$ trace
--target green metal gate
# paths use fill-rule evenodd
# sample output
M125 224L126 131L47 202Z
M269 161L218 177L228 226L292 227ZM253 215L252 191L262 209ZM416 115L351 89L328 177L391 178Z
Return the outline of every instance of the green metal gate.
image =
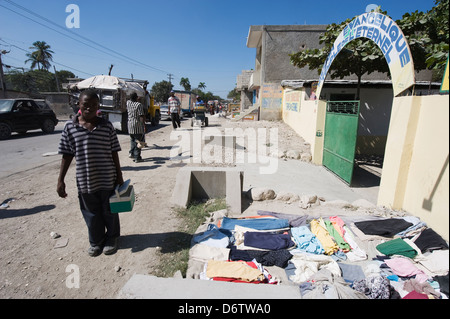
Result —
M348 184L351 184L353 173L357 135L359 114L359 101L329 101L327 104L326 119L325 123L324 140L323 165L337 175Z

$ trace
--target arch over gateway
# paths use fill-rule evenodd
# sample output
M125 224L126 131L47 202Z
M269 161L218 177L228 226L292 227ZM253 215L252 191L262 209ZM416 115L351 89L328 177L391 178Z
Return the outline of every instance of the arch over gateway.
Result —
M394 95L395 97L410 87L415 84L415 78L413 60L409 46L403 33L397 24L390 18L380 13L374 12L369 12L356 17L351 22L347 24L334 43L332 49L325 62L320 75L316 93L317 97L320 98L320 93L329 69L334 59L345 45L353 40L361 37L370 39L376 43L383 53L388 64L392 80Z

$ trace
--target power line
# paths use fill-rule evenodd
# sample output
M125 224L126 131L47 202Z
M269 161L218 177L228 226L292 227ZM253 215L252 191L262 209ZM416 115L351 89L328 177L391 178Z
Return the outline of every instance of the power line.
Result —
M89 46L89 45L82 42L61 32L50 27L35 20L20 13L16 11L4 6L1 3L0 6L19 15L40 25L52 30L62 35L70 38L73 40L78 41L88 46ZM110 54L94 47L90 46L90 47L97 50L102 52L106 54Z
M94 76L94 74L93 74L79 70L77 69L52 60L53 63L57 65L62 66L69 69L73 70L77 72L92 76ZM27 53L31 53L31 52L16 45L8 43L8 42L2 39L0 39L0 41L4 42L5 43L11 47L14 47Z
M166 73L169 72L149 65L129 57L121 53L106 47L96 42L78 34L68 29L63 27L56 23L22 6L17 4L10 0L5 0L5 1L18 8L55 26L88 42L92 43L97 46L111 52L121 57L114 56L110 53L95 47L84 42L74 38L71 36L54 29L33 19L22 14L12 9L0 4L0 6L17 14L34 22L38 24L54 31L73 40L77 41L93 49L97 50L101 52L120 59L124 61L123 57L128 60L127 62L136 65L135 63L153 70Z
M146 64L141 62L122 54L121 53L106 47L96 42L78 34L68 29L63 27L56 23L30 10L22 6L17 4L10 0L4 0L7 2L29 13L61 29L82 39L109 51L110 51L129 60L152 69L158 71L166 73L167 71L162 70L152 66ZM59 32L51 28L50 29L59 33ZM87 45L92 48L94 48L90 45ZM69 37L68 35L63 34L64 36L68 36ZM106 52L99 50L104 53ZM69 38L73 39L72 37Z

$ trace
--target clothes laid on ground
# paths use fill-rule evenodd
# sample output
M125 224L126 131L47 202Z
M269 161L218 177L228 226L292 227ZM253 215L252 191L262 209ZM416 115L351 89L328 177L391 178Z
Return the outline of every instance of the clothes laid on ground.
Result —
M288 220L284 219L272 218L256 218L244 219L232 218L224 217L221 224L220 229L233 230L236 225L251 228L258 230L269 230L278 229L289 228L289 224Z
M426 273L415 266L411 259L402 257L395 257L397 258L386 259L385 262L392 270L395 274L401 277L410 277L415 276L415 279L420 282L424 282L428 280L429 276L425 274Z
M305 215L299 216L297 215L280 213L265 211L258 210L257 214L262 215L266 215L273 216L277 218L284 219L288 220L290 226L293 227L305 226L306 225L308 220L313 218L309 217L311 216Z
M192 246L189 252L189 258L195 260L205 262L209 260L221 260L225 261L229 259L230 249L228 248L215 247L206 245L199 243L201 244L196 244Z
M325 254L329 255L333 254L339 250L338 246L327 230L321 217L319 220L315 219L311 221L310 226L311 224L311 232L318 238L324 249L325 253Z
M449 267L449 250L433 250L432 252L422 255L418 262L423 266L430 272L436 275L444 275L448 273Z
M345 282L342 277L334 274L327 269L322 269L310 277L308 281L303 282L299 287L303 299L368 299L364 294L349 287L348 283Z
M347 282L351 284L356 280L362 280L366 277L364 272L361 266L357 265L348 264L342 263L339 262L338 264L340 268L343 279Z
M244 235L244 245L262 249L270 250L287 249L295 245L291 238L290 234L276 234L260 232L246 232Z
M449 274L447 273L446 275L442 276L437 276L433 277L433 281L434 279L439 285L440 292L445 294L448 298L450 293L449 290Z
M345 254L350 261L359 261L366 260L367 258L367 253L359 247L354 236L350 230L345 224L343 228L345 232L344 234L344 238L349 244L352 250Z
M285 279L298 285L303 298L399 299L424 298L448 298L448 283L449 253L447 243L436 233L415 217L393 218L389 219L370 216L367 221L360 217L353 219L347 216L314 217L303 215L298 216L258 210L259 215L241 218L221 217L220 223L208 225L206 230L194 236L192 241L194 245L190 252L190 259L202 262L203 271L200 275L200 279L258 284L279 282L279 278L273 278L264 267L279 267L285 270Z
M423 231L420 234L414 241L415 244L421 249L422 253L433 250L438 249L449 249L449 247L445 240L431 228L428 228Z
M329 256L325 255L320 255L304 253L299 254L294 254L292 258L289 262L293 264L296 268L294 274L289 277L290 280L296 283L300 283L306 281L310 277L322 269L327 269L333 274L337 276L341 276L341 271L338 264L334 259Z
M415 291L413 291L409 293L404 297L401 299L429 299L427 295L426 294L422 294Z
M399 238L398 238L391 240L376 246L377 250L384 254L389 256L394 255L400 255L405 256L410 258L414 258L417 254L416 250L406 243L403 239Z
M243 260L244 261L251 261L254 259L259 263L260 263L264 266L277 266L283 268L287 267L288 261L292 258L292 254L287 250L283 249L272 251L248 250L244 250L236 249L236 247L231 247L229 254L229 259L233 261Z
M344 228L345 224L345 223L342 219L337 216L332 216L328 218L330 219L329 220L341 236L344 237L346 232Z
M389 280L382 276L370 276L361 280L357 280L353 282L352 288L366 295L370 299L390 299L390 293Z
M206 231L193 237L193 241L196 243L202 243L209 246L226 248L229 246L231 233L228 231L219 228L213 224L209 224Z
M324 221L326 228L338 246L342 251L346 252L350 251L350 247L348 243L347 243L339 232L334 226L330 220L326 220L328 221Z
M406 291L410 292L415 291L422 294L429 295L433 296L435 298L439 298L441 294L434 289L433 289L431 285L427 282L420 282L413 278L414 279L407 280L404 284L403 289Z
M403 231L400 232L395 235L397 235L403 237L409 237L421 232L422 231L426 228L426 223L421 221L420 219L414 216L407 216L402 218L408 222L412 223L412 226L409 227Z
M206 268L202 278L218 281L240 282L249 283L261 283L276 284L277 282L273 280L271 275L259 264L255 261L248 262L240 261L220 261L210 260L205 264Z
M291 228L291 232L299 250L309 253L321 254L325 252L323 247L317 237L311 232L307 226L300 226Z
M356 222L354 223L357 228L361 230L364 234L369 235L376 235L386 237L392 237L396 234L404 230L413 225L405 220L401 218L389 218L391 219L373 220Z
M252 282L258 281L261 282L265 280L264 276L262 272L256 268L251 267L248 263L244 262L234 262L222 261L210 260L207 264L206 272L206 276L210 278L220 277L227 278L233 278L241 281Z

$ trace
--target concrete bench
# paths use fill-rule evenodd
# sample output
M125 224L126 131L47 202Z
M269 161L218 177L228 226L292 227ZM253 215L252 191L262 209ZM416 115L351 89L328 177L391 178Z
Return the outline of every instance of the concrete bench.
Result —
M242 213L242 206L243 172L234 168L197 167L182 167L177 174L176 184L172 196L172 204L181 207L186 208L192 200L199 200L215 198L225 198L228 208L231 213Z

